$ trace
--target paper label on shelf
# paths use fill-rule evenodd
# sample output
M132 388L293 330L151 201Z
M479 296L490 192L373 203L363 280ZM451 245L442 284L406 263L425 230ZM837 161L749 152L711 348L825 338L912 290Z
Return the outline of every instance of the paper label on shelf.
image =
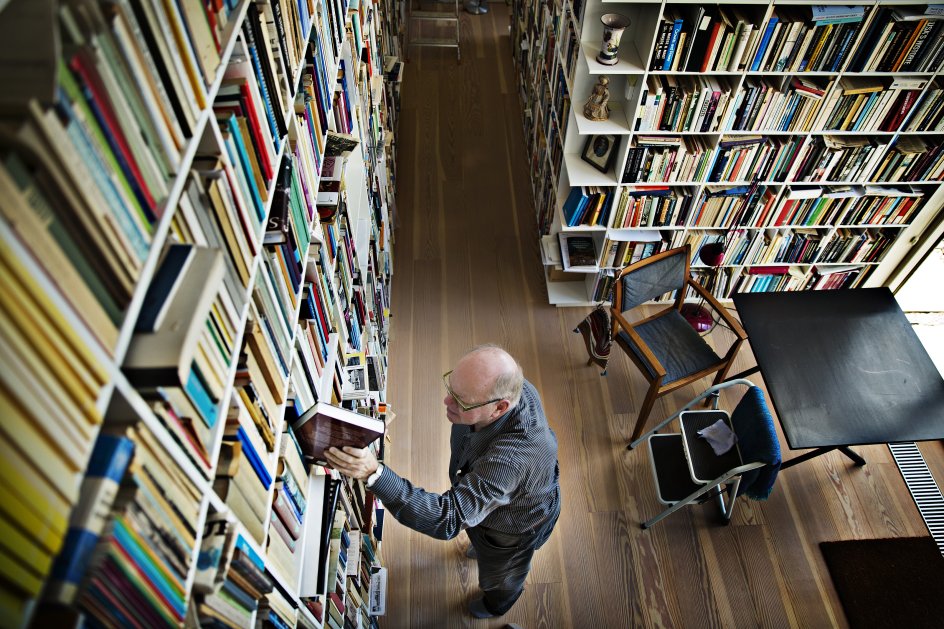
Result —
M381 616L385 614L387 582L387 569L384 567L380 567L371 575L369 595L369 614L372 616Z

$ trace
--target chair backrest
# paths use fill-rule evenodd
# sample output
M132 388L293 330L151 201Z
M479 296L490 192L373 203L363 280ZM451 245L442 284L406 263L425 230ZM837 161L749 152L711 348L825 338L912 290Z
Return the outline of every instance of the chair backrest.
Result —
M743 462L762 462L767 464L762 468L748 472L743 476L739 493L745 493L750 497L756 499L765 499L769 496L781 464L781 452L773 418L767 405L763 391L758 386L752 386L747 391L731 414L731 422L738 439L738 444Z
M654 255L652 260L645 259L628 268L620 281L622 296L621 310L625 312L670 291L685 289L689 247L685 246Z

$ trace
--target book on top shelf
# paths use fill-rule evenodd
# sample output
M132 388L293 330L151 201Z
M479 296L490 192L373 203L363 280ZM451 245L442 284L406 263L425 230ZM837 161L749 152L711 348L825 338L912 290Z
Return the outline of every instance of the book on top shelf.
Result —
M322 402L318 402L294 422L292 427L305 458L326 466L327 461L324 455L325 450L330 447L354 446L360 448L366 447L384 434L384 424L381 420Z

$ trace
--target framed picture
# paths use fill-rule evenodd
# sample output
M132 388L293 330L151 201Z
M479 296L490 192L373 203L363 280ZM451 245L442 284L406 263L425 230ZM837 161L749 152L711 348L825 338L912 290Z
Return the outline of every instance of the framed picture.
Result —
M580 158L601 172L606 173L612 164L616 154L620 141L620 136L614 135L592 135L587 140Z

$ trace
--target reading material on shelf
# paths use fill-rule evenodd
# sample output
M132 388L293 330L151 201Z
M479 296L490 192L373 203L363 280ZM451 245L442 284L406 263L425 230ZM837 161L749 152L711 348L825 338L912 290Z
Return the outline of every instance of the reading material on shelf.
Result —
M620 47L618 63L609 69L595 61L600 32L586 27L611 10L600 0L543 4L534 0L514 0L512 35L539 236L560 240L562 258L571 235L584 238L585 250L595 244L594 260L562 261L563 271L546 263L556 257L544 254L548 298L557 305L584 305L606 291L610 268L631 249L618 245L612 231L630 227L663 231L670 246L723 242L725 249L713 292L723 300L736 290L790 290L798 287L831 288L838 284L813 273L814 265L854 262L866 269L851 281L857 285L878 284L894 279L913 242L929 229L944 199L944 88L934 75L944 61L944 20L937 5L907 5L889 0L847 5L814 5L782 0L757 4L726 2L710 6L681 3L624 3L618 8L633 20L634 45ZM569 113L570 96L583 100L603 72L609 76L611 115L605 125ZM614 169L602 175L582 163L587 142L604 134L604 128L622 141L614 159ZM790 266L788 274L749 274L746 267L774 264ZM587 63L571 64L571 59L582 52Z
M292 428L296 435L304 456L317 464L327 464L323 453L327 448L349 446L360 448L366 447L384 434L384 423L378 419L339 407L320 402L307 411L293 423Z
M596 247L593 236L587 235L581 235L570 233L560 232L559 237L562 263L564 271L572 271L576 272L597 270L598 260Z
M0 131L0 353L5 358L0 380L0 516L5 542L0 575L4 626L61 626L64 613L96 626L322 626L329 614L314 618L298 596L303 538L309 530L317 545L332 526L312 504L303 458L286 424L303 408L332 397L347 353L361 353L362 408L379 409L385 396L396 155L395 133L402 66L384 67L383 59L402 59L396 8L389 0L317 3L286 0L0 0L0 49L4 122ZM331 592L354 625L367 626L364 557L380 562L379 547L365 529ZM317 198L322 171L344 194L329 231L318 222ZM373 497L346 488L345 514L373 509ZM323 170L327 147L339 156ZM311 596L327 602L327 584ZM326 553L314 572L328 568Z

